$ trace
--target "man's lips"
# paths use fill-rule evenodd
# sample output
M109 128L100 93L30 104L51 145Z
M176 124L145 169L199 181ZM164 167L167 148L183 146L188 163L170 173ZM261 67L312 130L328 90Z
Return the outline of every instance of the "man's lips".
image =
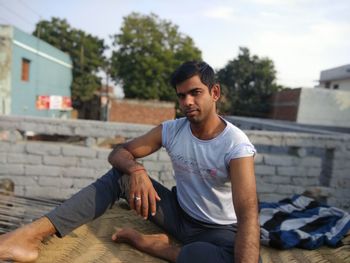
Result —
M188 115L192 115L198 112L198 109L189 109L185 111L185 114Z

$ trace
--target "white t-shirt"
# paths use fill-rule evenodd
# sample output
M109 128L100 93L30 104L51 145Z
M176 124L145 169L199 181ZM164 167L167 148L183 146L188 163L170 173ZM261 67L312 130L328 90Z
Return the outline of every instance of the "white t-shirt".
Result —
M236 223L237 219L233 205L232 196L231 183L229 173L229 162L233 159L243 157L254 156L256 151L246 135L238 128L232 124L224 120L226 124L225 129L216 137L210 140L200 140L192 134L189 121L185 118L181 118L175 120L167 121L162 124L162 144L167 151L171 159L173 166L177 188L177 197L180 205L185 212L194 218L203 222L219 224L223 225Z

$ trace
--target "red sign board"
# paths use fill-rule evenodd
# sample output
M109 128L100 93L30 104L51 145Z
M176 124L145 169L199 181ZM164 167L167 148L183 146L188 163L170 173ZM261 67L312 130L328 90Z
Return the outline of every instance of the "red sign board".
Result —
M70 110L72 109L72 105L71 98L67 96L63 96L51 95L52 96L40 95L42 96L37 96L36 104L36 108L39 110Z

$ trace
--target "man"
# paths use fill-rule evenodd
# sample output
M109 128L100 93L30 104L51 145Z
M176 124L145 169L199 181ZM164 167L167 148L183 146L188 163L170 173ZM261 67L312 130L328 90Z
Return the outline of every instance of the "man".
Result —
M132 229L123 229L111 236L117 242L126 242L143 251L172 262L259 262L259 233L258 212L253 160L255 149L243 132L216 114L216 103L220 96L220 86L215 81L213 68L203 62L186 62L174 72L171 82L176 91L180 107L186 117L164 122L144 135L135 139L112 151L108 160L114 168L91 185L85 188L50 213L29 225L0 237L0 259L12 258L21 261L30 261L38 256L38 245L45 236L55 234L62 237L79 226L99 216L119 198L126 198L131 208L144 218L152 221L182 242L183 247L171 246L166 235L143 235ZM163 145L172 160L177 186L170 191L158 183L150 179L145 168L136 160L159 150Z

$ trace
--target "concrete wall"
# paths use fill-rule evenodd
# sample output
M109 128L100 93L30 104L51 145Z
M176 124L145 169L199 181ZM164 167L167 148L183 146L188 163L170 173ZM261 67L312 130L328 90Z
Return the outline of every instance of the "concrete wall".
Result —
M350 91L350 79L342 79L340 80L336 80L330 81L330 85L329 83L330 89L335 89L336 86L338 86L338 90Z
M10 114L11 110L11 76L12 54L12 39L13 31L11 27L0 27L0 114Z
M339 90L350 91L350 79L345 79L347 80L340 80L334 81L333 85L334 84L335 85L339 85L339 89L338 87Z
M271 98L271 103L272 107L268 118L275 119L293 121L300 124L314 125L350 128L350 91L338 90L333 90L317 88L313 89L307 88L298 88L300 89L284 90L277 93Z
M299 106L297 121L298 123L342 127L350 127L350 92L348 91L335 90L319 89L307 89L303 88L301 92Z
M296 122L281 120L277 120L261 118L248 117L234 116L224 116L224 118L231 122L236 126L243 130L261 130L268 131L291 132L305 133L316 134L343 135L350 134L350 128L345 128L326 126L295 123Z
M153 101L132 100L128 99L112 99L111 102L111 106L109 112L109 121L118 122L134 123L151 124L156 125L161 123L166 120L173 119L175 116L175 103L171 102Z
M28 196L41 196L53 198L65 199L100 176L110 168L106 158L111 150L98 147L96 143L103 138L116 137L118 136L128 140L143 133L154 126L119 123L107 123L92 121L55 120L42 118L16 117L0 116L0 178L10 178L16 182L16 193ZM248 136L255 145L258 151L255 162L257 185L260 200L269 201L275 201L296 193L300 194L307 190L311 191L321 199L330 204L350 211L350 137L311 134L259 131L247 131ZM170 187L174 184L173 175L169 158L163 149L142 160L152 177ZM31 131L42 134L57 134L75 137L79 136L84 139L77 144L58 142L29 141L22 135L24 131Z

